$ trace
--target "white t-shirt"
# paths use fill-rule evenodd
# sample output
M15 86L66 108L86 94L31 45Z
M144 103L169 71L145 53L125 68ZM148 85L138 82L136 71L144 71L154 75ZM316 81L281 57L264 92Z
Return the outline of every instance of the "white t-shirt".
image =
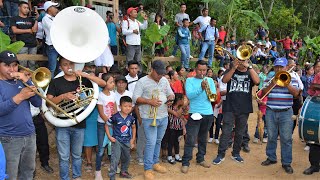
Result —
M220 77L222 78L218 80L220 91L221 92L227 90L227 83L224 83L222 82L223 76ZM221 96L221 100L226 100L226 96L224 95L225 96Z
M124 96L129 96L131 99L133 95L133 93L127 90L124 90L126 91L122 94L119 94L118 91L115 91L115 98L117 106L117 110L120 111L120 98Z
M128 82L128 89L132 94L134 92L135 86L139 78L138 79L138 75L135 76L137 77L132 78L129 74L126 76L125 77Z
M209 16L203 17L205 16L199 16L192 22L195 24L199 23L200 24L200 28L203 28L201 27L206 26L210 24L211 17Z
M266 48L270 48L272 45L270 41L266 42Z
M114 106L116 105L115 94L114 92L110 91L110 95L108 96L102 92L99 93L98 100L97 104L103 106L103 110L104 114L108 117L108 119L116 112L112 112L114 111ZM99 114L97 121L101 123L105 123Z

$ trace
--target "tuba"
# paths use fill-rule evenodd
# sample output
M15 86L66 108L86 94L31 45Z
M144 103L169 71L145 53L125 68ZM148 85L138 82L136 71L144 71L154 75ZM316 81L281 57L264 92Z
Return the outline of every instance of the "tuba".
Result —
M108 44L109 39L108 30L103 19L94 11L88 8L79 6L73 6L65 9L58 13L54 19L50 31L51 38L53 45L59 54L65 58L76 63L75 70L82 70L84 63L92 61L99 57L104 51ZM59 127L67 127L75 125L84 120L95 108L97 101L99 92L99 88L97 84L91 81L93 88L88 88L82 85L82 80L79 76L80 89L76 93L76 99L71 101L64 101L56 105L65 112L58 111L53 107L48 107L45 101L42 102L42 108L45 117L52 125ZM55 78L63 76L63 72L60 72ZM42 93L46 94L47 90ZM74 71L72 68L70 71Z

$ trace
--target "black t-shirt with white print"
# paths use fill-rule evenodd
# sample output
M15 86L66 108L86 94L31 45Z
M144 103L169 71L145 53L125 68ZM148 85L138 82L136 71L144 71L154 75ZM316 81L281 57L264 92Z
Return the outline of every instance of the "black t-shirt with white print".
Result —
M32 29L32 28L36 22L31 18L29 17L25 18L18 16L16 16L11 18L11 26L15 26L19 29ZM16 39L17 41L21 41L25 43L25 47L36 47L37 45L36 37L35 34L28 33L25 33L21 34L16 34Z
M226 99L223 104L223 109L222 107L223 112L230 112L242 114L243 113L251 113L253 112L252 101L252 89L253 85L254 85L249 71L243 72L236 70L227 84L227 90Z
M80 84L78 79L74 81L69 81L64 78L64 76L57 78L52 80L50 83L47 94L53 95L55 97L65 93L79 90L79 84ZM92 86L92 85L91 81L86 78L83 78L82 76L82 84L83 86L91 88ZM79 123L71 127L80 128L85 128L86 126L85 120L84 120Z

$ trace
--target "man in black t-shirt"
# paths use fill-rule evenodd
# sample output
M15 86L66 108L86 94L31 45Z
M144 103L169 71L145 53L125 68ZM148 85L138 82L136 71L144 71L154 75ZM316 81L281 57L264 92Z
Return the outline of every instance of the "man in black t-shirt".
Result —
M19 15L11 18L11 26L12 32L16 35L16 39L17 41L21 41L25 43L25 46L20 50L19 54L36 54L37 52L37 44L36 37L35 35L38 29L38 23L34 22L36 21L30 17L28 17L29 11L29 6L27 2L21 1L19 3ZM33 61L20 61L20 64L25 67L29 67L30 69L35 70L35 62ZM36 19L38 19L39 14L38 14L36 10Z
M223 119L222 134L221 134L217 157L213 160L213 164L217 165L221 163L224 159L226 151L228 147L228 143L231 137L232 132L232 128L235 127L235 132L233 148L232 155L232 159L238 162L242 162L244 161L240 155L241 146L249 114L253 112L252 101L252 88L254 85L258 85L260 80L258 74L253 70L251 65L248 64L248 60L244 61L234 60L233 63L233 67L224 74L222 81L223 83L227 83L227 90L226 99L223 103Z
M56 140L59 157L60 179L69 179L69 170L70 150L71 148L72 159L73 179L80 178L81 176L81 169L82 161L81 157L84 138L85 125L85 120L80 123L71 127L56 127ZM64 72L64 76L57 78L52 80L49 86L47 94L47 98L56 104L62 102L63 100L70 101L76 98L75 93L79 88L80 83L77 76L82 76L82 84L87 87L92 87L90 80L96 83L101 87L105 87L106 82L96 76L87 74L80 71L74 71L74 63L62 57L61 57L59 61L61 70Z

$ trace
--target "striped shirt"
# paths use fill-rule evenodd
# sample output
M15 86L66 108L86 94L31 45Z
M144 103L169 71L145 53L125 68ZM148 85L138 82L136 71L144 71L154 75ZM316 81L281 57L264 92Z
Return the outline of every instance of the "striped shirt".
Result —
M268 95L267 107L268 107L274 110L286 109L292 107L293 103L293 96L289 91L287 87L274 86L276 87L272 89L272 90ZM298 89L299 89L299 87L297 79L294 77L292 77L291 80L291 85ZM264 87L267 87L268 85L267 83L269 82L271 78L267 78L264 83Z

